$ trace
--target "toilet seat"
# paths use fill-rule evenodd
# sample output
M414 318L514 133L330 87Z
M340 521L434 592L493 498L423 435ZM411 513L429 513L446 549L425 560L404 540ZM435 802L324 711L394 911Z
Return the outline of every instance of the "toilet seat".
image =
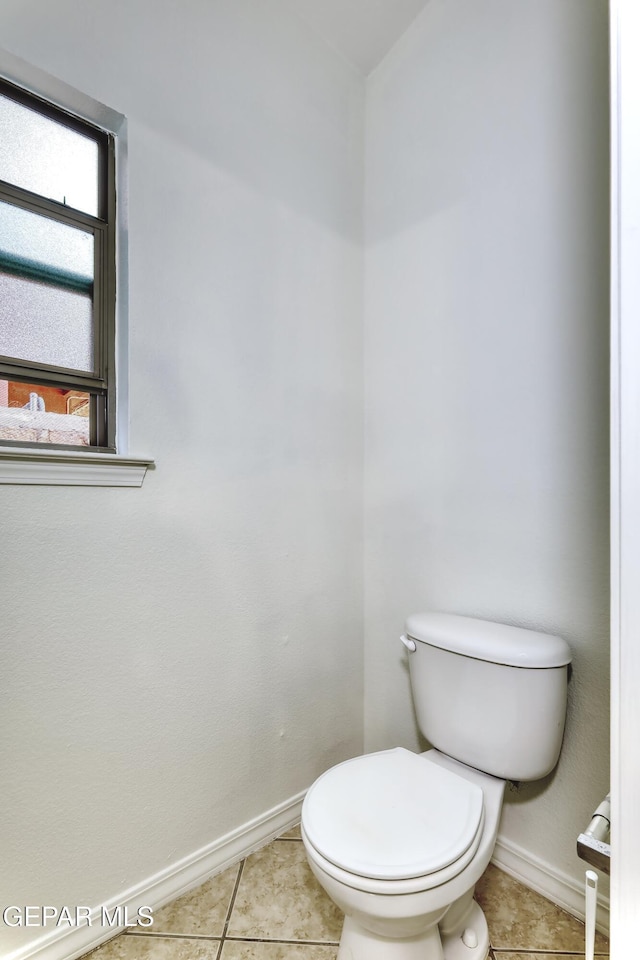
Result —
M324 773L307 792L303 807L303 828L307 841L329 871L344 881L346 875L361 887L360 878L366 887L392 882L403 887L425 889L439 884L460 872L472 858L478 845L484 822L483 790L476 784L402 747L348 760Z

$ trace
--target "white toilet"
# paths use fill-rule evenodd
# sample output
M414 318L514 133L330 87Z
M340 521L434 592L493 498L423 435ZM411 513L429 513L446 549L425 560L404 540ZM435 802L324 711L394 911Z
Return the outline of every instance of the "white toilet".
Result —
M560 752L565 719L569 648L562 638L511 626L449 614L427 613L409 617L402 640L408 650L412 689L419 727L434 748L421 755L399 748L347 760L321 775L308 791L302 808L302 835L310 867L323 888L346 915L337 960L486 960L490 941L484 916L473 896L475 885L490 861L495 844L506 780L538 780L553 770Z

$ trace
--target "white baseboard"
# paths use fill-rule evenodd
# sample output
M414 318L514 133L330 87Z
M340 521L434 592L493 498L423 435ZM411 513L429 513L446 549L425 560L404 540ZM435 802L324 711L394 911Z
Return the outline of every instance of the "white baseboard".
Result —
M585 891L583 885L505 838L499 835L496 844L492 861L502 870L582 921L585 919ZM609 936L609 899L599 894L597 907L596 928L605 935Z
M156 910L204 882L209 878L258 849L294 825L300 818L304 791L231 832L138 884L104 904L111 914L116 906L127 906L130 916L135 916L141 904ZM125 926L99 927L100 907L91 912L93 925L55 928L6 956L3 960L74 960L123 931Z

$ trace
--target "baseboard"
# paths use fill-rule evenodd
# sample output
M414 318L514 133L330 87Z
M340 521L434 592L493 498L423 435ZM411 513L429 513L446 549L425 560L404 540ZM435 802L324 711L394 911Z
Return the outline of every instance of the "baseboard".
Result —
M503 837L498 836L492 861L502 870L582 921L585 919L585 893L584 886L571 877L565 874ZM609 936L609 899L599 894L597 907L596 928L605 935Z
M111 914L117 906L127 907L130 915L134 917L141 904L156 910L204 882L209 878L263 846L295 824L299 820L304 796L302 792L131 888L104 904ZM98 925L101 910L97 908L92 913L93 925L55 928L6 956L3 960L74 960L125 930L124 926L103 927Z

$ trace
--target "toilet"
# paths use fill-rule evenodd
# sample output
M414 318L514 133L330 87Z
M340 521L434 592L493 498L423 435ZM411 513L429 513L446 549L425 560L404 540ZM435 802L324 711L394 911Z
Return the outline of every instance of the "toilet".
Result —
M408 652L411 684L418 725L433 748L420 755L399 747L347 760L323 773L307 792L302 809L302 836L310 868L326 892L345 914L337 960L487 960L490 938L482 910L473 898L475 886L493 855L506 781L540 780L558 763L564 727L570 650L563 638L517 627L446 613L431 612L409 616L401 641Z

